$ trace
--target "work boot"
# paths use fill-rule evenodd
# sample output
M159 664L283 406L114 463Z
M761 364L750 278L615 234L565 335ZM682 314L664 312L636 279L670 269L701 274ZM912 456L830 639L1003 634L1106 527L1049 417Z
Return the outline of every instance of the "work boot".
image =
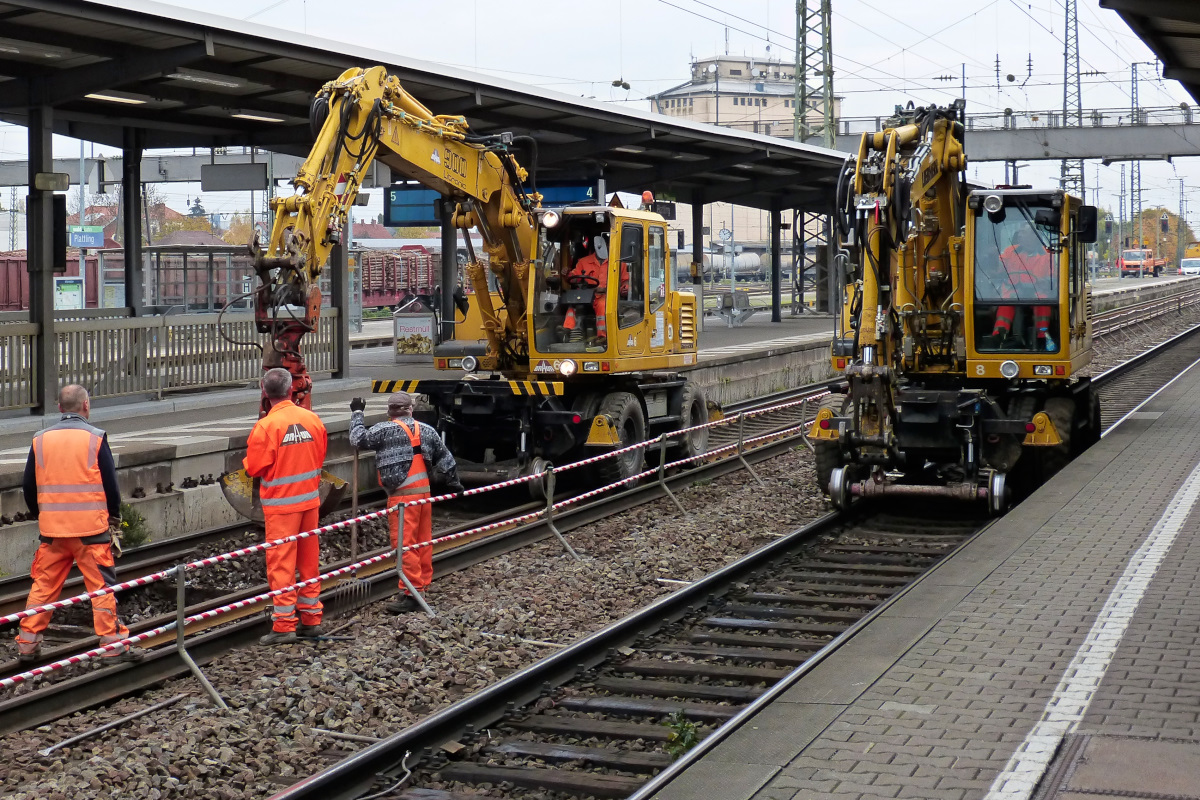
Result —
M400 600L386 604L384 608L389 614L398 615L418 611L420 607L416 600L410 595L405 594Z
M123 662L134 662L142 660L145 655L145 651L139 648L133 647L126 645L122 649L114 651L108 651L102 654L102 658L114 661ZM120 641L125 638L129 634L114 634L100 637L99 642L101 646L109 645Z
M259 638L259 644L267 646L295 643L298 639L296 631L273 631Z
M36 661L40 656L41 645L43 638L43 634L37 634L34 641L25 641L20 637L26 635L22 632L17 638L18 654L18 661L24 663Z
M298 637L302 639L314 639L326 635L322 625L307 625L301 624L297 632Z

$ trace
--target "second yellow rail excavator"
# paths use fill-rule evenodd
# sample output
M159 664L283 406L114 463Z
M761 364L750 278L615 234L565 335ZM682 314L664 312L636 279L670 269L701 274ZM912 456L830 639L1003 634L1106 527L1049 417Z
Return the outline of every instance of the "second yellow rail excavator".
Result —
M272 201L275 219L269 242L253 249L260 286L255 297L258 326L275 344L264 351L264 369L281 365L293 372L295 401L306 405L311 384L300 351L300 339L317 325L321 300L317 281L334 245L341 241L347 214L373 161L382 162L398 177L424 184L455 204L453 226L480 232L485 259L471 249L465 270L487 341L482 348L435 352L437 366L459 373L448 380L375 380L374 392L405 391L427 395L437 417L433 422L457 458L462 479L487 482L541 472L547 465L567 463L709 420L704 391L674 370L697 362L697 312L694 295L674 291L666 222L659 214L612 204L543 208L536 184L537 143L529 136L473 134L463 116L435 116L382 67L350 69L320 89L311 106L314 146L294 180L295 194ZM644 468L643 449L592 466L592 480L605 483L635 475ZM706 447L706 431L677 438L677 451L698 454Z
M832 367L846 378L843 389L825 397L809 436L816 450L818 481L838 508L857 497L912 495L986 499L992 513L1002 513L1011 496L1032 490L1100 436L1100 404L1091 380L1078 374L1091 360L1092 308L1083 247L1097 238L1097 210L1060 190L1039 190L1028 187L970 188L962 178L967 167L961 100L949 107L899 108L883 131L863 134L857 156L847 162L838 184L835 219L845 272L844 300L831 352Z

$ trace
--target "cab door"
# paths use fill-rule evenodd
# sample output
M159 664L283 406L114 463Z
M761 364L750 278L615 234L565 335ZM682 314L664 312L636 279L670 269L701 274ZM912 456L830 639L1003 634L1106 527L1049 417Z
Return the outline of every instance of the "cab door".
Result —
M648 323L650 327L649 350L656 355L671 352L674 339L677 333L670 321L672 317L667 301L670 296L670 290L665 226L651 223L647 228L647 250L646 269L647 275Z
M616 338L618 354L624 356L644 355L648 352L650 344L650 327L647 320L648 307L646 265L646 229L642 222L623 220L620 225L616 260L610 259L609 291L617 287L616 318Z

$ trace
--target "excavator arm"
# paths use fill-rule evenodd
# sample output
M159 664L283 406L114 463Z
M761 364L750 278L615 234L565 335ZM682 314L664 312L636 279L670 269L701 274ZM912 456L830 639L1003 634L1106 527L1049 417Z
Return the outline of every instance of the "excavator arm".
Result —
M528 145L536 160L536 145L530 137L472 135L462 116L437 116L409 94L385 68L350 69L321 89L312 102L311 121L316 138L311 151L294 180L295 194L270 202L276 218L266 246L254 241L255 269L261 283L254 296L257 330L269 334L271 343L264 351L263 368L286 367L293 375L293 400L308 407L311 384L300 350L300 341L319 321L321 298L317 280L335 245L341 243L347 216L370 166L379 160L395 174L420 183L456 202L452 223L460 229L478 228L504 306L494 308L485 270L472 248L466 271L478 302L489 349L480 366L492 369L506 369L527 359L526 323L527 281L538 237L535 210L541 202L530 176L511 152L515 146Z

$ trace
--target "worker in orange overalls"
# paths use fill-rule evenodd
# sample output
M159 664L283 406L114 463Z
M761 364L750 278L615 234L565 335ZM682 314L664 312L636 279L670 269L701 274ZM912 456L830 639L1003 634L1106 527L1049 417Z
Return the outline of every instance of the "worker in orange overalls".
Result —
M1018 230L1011 245L1000 256L1002 267L1007 273L1007 280L1003 287L1002 296L1017 298L1031 294L1037 299L1058 300L1054 293L1055 258L1049 253L1034 229L1027 226ZM1034 327L1039 350L1054 352L1058 349L1050 329L1053 318L1053 305L1038 305L1033 307ZM1016 309L1012 304L998 307L993 330L993 336L1004 337L1011 333Z
M431 497L431 479L452 493L462 491L463 487L457 476L454 458L435 429L413 418L414 402L410 393L396 392L389 396L387 421L376 424L369 429L365 427L365 399L356 397L350 402L351 414L350 442L353 447L364 447L375 451L379 483L388 492L388 507L393 508L409 501ZM403 546L407 547L432 541L431 504L410 505L388 516L392 547L399 547L401 516L403 520ZM416 590L423 593L433 580L432 547L421 547L414 550L404 551L397 564ZM416 610L419 606L400 580L401 599L384 606L389 613L398 614Z
M248 439L244 467L250 476L261 478L260 497L264 513L267 542L275 541L318 527L320 476L327 449L327 432L316 413L295 405L290 399L292 376L286 369L274 368L267 371L262 380L263 395L271 404L269 412L257 422ZM259 639L262 645L294 643L299 638L320 637L323 607L320 601L320 581L300 589L277 595L273 601L273 631ZM319 539L313 536L266 550L268 585L273 591L296 583L297 571L302 581L319 575Z
M112 547L120 554L120 495L115 465L105 432L88 424L90 402L87 391L80 385L66 385L60 391L58 401L61 421L35 435L25 469L23 491L26 505L38 521L40 544L31 567L32 587L25 607L30 608L57 600L73 563L78 566L89 593L117 583ZM94 629L104 646L129 637L129 629L119 621L115 595L109 594L91 599ZM50 621L53 612L46 612L22 619L17 639L19 661L34 661L39 657L43 633ZM126 645L103 655L121 661L137 661L144 655L142 650Z
M592 236L585 255L578 259L567 274L566 281L569 288L595 288L592 304L596 319L596 344L607 344L606 296L608 269L608 251L607 242L603 235ZM563 327L568 333L573 330L580 324L574 307L568 307ZM629 277L628 266L622 262L619 292L625 294L629 289Z

